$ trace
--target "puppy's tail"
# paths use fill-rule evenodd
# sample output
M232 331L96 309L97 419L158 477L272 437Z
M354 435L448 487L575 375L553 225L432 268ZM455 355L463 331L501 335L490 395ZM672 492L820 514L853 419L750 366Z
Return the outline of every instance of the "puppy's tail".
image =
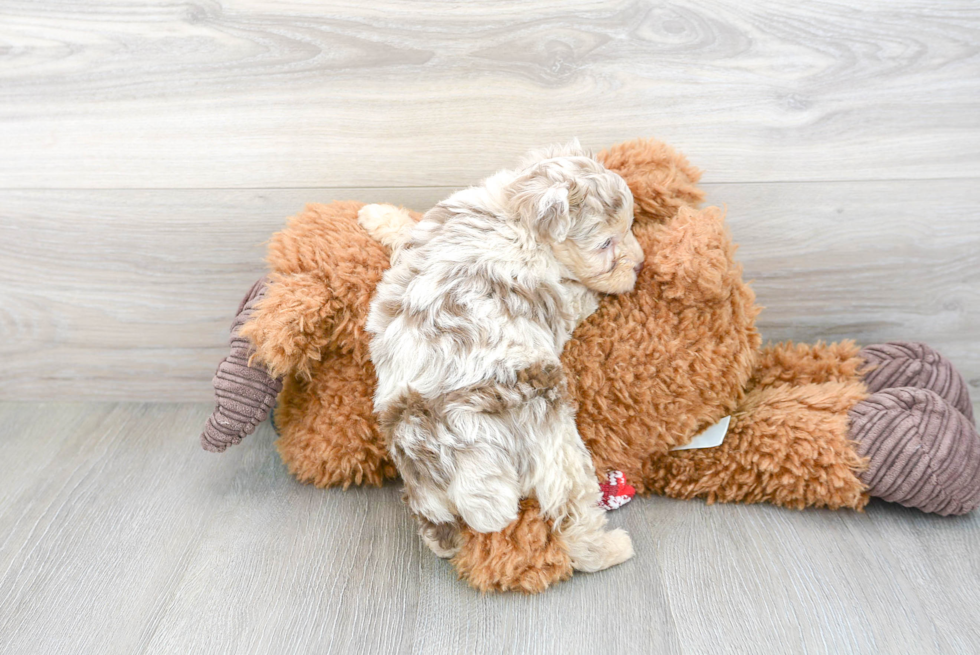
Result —
M412 229L417 222L417 218L407 209L387 204L369 204L362 207L358 213L358 222L369 234L373 238L389 248L394 252L400 249L407 242Z

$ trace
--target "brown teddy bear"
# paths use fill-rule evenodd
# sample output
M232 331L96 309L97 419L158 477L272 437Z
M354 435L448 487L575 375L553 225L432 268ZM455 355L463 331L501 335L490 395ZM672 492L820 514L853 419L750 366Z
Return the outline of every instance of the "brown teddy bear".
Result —
M980 504L980 445L964 380L944 357L922 344L898 343L859 348L852 343L760 346L753 293L744 281L719 208L700 208L699 172L669 146L650 140L634 140L600 153L598 159L625 178L635 198L634 232L647 257L633 293L603 297L599 309L578 328L562 355L570 392L578 405L577 423L601 478L610 470L622 471L639 492L726 502L769 502L787 507L863 508L872 496L943 515L969 512ZM270 277L254 286L238 311L232 334L232 354L220 365L214 381L218 406L201 436L204 448L219 451L251 432L274 404L279 453L294 476L318 486L380 485L396 475L371 408L375 382L364 325L374 287L388 266L389 252L357 223L358 202L341 202L309 206L272 239L269 252ZM464 546L453 561L461 576L479 589L536 592L572 574L560 533L538 516L534 499L527 499L520 518L501 533L480 534L464 529ZM731 419L722 444L709 448L675 450L726 416Z

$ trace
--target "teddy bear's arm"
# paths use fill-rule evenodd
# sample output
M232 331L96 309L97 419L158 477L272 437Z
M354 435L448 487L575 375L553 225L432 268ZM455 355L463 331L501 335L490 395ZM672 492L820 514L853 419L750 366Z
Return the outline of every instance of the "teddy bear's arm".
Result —
M356 222L363 203L343 201L328 205L310 204L270 240L268 260L271 271L269 288L250 320L241 328L241 334L250 341L255 351L254 359L265 366L275 376L294 374L309 377L318 362L334 350L362 355L369 344L363 329L370 307L370 299L389 262L389 251Z
M310 375L313 362L319 361L336 339L337 324L351 319L346 307L339 303L328 282L315 273L296 273L291 275L273 274L264 298L257 304L252 316L240 329L240 335L249 340L254 350L253 358L266 367L273 378L288 374Z

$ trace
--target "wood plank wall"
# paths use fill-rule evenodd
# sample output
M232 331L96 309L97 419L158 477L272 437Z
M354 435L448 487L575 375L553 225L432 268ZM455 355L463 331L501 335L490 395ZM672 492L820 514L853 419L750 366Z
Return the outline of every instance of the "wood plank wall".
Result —
M208 400L213 369L223 354L230 316L250 283L262 273L263 241L306 202L347 198L398 203L421 208L511 162L530 147L575 136L596 149L633 136L657 136L677 146L704 170L710 202L726 205L745 269L766 309L759 324L769 339L924 339L955 359L980 399L980 6L975 2L581 2L305 2L300 0L59 2L6 0L0 7L0 399Z

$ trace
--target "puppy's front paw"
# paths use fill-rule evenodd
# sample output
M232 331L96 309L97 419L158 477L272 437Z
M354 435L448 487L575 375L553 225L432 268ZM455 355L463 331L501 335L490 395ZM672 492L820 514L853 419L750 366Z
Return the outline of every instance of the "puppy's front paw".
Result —
M627 532L621 529L615 529L610 531L598 534L587 542L579 544L572 554L572 565L574 569L585 572L596 572L617 565L631 558L634 554L631 540Z

